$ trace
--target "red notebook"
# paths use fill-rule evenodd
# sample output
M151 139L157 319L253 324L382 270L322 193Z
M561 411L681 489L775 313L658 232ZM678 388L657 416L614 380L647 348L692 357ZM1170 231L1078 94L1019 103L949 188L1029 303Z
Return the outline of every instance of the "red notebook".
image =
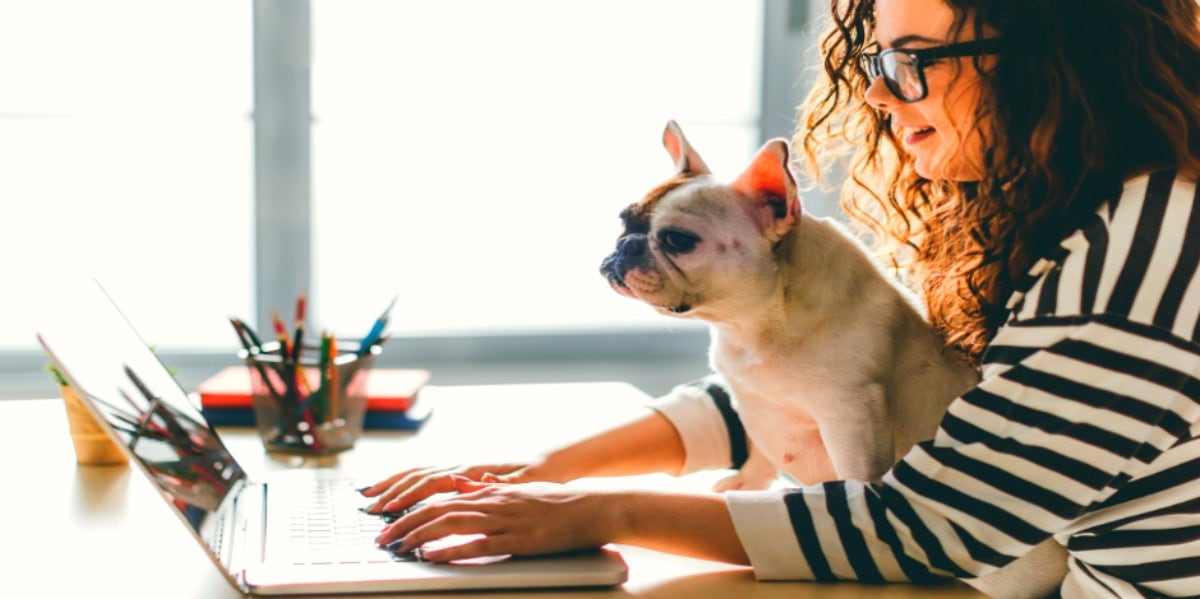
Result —
M428 370L375 368L368 372L366 386L368 411L404 412L412 406L420 390L431 378ZM203 408L251 408L251 381L248 366L229 366L198 385L196 389ZM316 368L307 370L306 375L310 376L314 385L319 384Z

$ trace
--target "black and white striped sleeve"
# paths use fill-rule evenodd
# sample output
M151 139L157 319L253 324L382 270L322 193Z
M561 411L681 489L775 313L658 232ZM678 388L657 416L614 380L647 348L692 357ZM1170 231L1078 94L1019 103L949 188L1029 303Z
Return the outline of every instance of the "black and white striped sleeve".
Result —
M697 381L675 387L668 394L653 401L649 406L668 419L680 435L685 451L683 474L705 470L729 468L739 468L747 460L749 448L745 430L736 410L735 401L719 375L711 375Z
M1013 319L998 332L984 359L982 383L950 405L935 439L915 447L877 484L848 481L789 490L727 493L727 501L739 535L760 579L861 580L921 580L937 576L972 577L1000 568L1052 535L1067 547L1074 565L1063 587L1063 597L1151 595L1188 596L1200 587L1200 439L1200 347L1196 337L1200 310L1200 209L1195 182L1176 180L1171 173L1132 181L1114 210L1102 209L1096 220L1063 243L1063 251L1035 267L1034 283L1012 303Z

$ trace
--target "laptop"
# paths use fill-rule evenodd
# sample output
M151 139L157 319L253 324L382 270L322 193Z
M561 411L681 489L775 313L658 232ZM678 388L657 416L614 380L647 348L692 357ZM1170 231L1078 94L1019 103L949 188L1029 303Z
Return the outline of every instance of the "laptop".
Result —
M355 491L356 481L344 479L330 469L299 469L266 481L252 481L190 398L98 283L71 297L71 310L37 334L39 341L55 365L137 467L156 488L187 531L197 540L230 584L243 593L256 595L409 592L518 588L610 587L626 581L628 568L618 552L610 548L535 557L501 557L442 565L421 561L418 554L396 554L375 545L373 540L383 525L380 517L359 510L369 502Z

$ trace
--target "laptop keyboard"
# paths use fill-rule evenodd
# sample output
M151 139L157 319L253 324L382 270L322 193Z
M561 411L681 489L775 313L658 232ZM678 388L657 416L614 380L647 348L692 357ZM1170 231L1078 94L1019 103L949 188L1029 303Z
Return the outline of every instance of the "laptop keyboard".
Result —
M374 541L387 521L395 520L395 515L368 514L362 509L368 500L356 491L354 482L347 480L314 480L312 490L306 494L296 494L296 501L292 503L289 524L291 540L289 544L289 561L296 565L342 564L355 563L387 563L395 561L420 561L419 553L409 552L399 554L377 546Z

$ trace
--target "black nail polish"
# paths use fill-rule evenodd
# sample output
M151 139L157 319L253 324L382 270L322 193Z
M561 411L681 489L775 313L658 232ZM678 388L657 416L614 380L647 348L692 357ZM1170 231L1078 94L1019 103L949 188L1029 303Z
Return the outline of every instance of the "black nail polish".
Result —
M361 494L368 490L373 486L369 485L368 486L364 486L355 490Z
M403 538L392 542L385 546L392 556L395 561L405 561L409 562L418 561L424 561L419 548L409 551L400 551L400 547L403 542Z

